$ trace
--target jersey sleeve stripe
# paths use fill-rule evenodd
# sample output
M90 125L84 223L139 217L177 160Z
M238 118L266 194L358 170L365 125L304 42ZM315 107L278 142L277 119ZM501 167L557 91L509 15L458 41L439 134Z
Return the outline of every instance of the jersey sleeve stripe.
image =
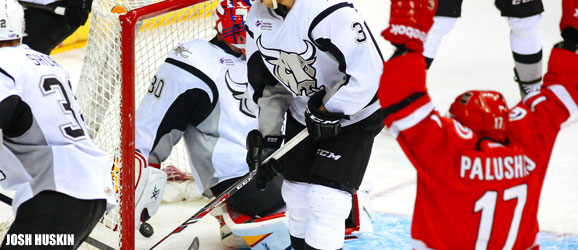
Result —
M327 51L327 48L324 48L323 44L318 43L318 41L312 37L312 33L315 28L321 21L334 12L342 8L347 7L355 9L352 3L343 2L332 6L326 9L313 19L308 31L308 36L311 41L323 51ZM365 27L368 32L377 51L381 59L384 60L382 54L376 41L370 30L368 25L364 22Z
M423 96L426 95L426 92L415 92L400 102L394 104L387 107L382 110L384 119L386 118L391 114L395 113L403 109L411 104Z
M564 105L567 109L570 115L574 114L577 110L578 112L578 107L571 96L565 88L561 85L555 84L557 85L552 85L548 87L558 98Z
M13 78L11 75L1 68L0 69L0 73L1 73L9 78L14 82L15 82L14 76Z
M173 65L182 69L186 71L195 76L207 84L207 86L211 89L212 95L213 96L211 104L211 108L215 107L217 103L219 98L219 94L218 89L214 81L209 77L201 71L193 66L180 61L176 60L172 58L168 58L164 61L167 63Z
M374 45L382 61L384 61L384 58L374 37L369 27L365 21L364 20L364 24L368 33L369 33L370 37L371 38Z
M245 25L245 30L248 35L252 38L254 38L254 33L250 30L248 25Z
M308 35L310 40L314 42L315 42L315 39L313 39L312 34L313 29L324 19L331 14L339 9L346 7L348 7L353 8L353 4L345 2L343 2L332 6L324 10L318 15L314 18L309 28Z
M546 100L546 97L542 96L537 98L532 102L532 103L530 107L533 113L534 111L535 113L535 107L540 103Z
M392 123L390 127L390 132L395 139L401 131L411 128L420 122L428 116L434 109L434 104L430 101L424 105L417 109L409 115Z

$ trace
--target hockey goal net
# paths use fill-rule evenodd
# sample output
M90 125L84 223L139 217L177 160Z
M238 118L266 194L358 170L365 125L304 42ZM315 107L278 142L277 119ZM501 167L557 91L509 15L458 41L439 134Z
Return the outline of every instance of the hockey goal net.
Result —
M83 67L77 88L76 95L83 111L83 116L92 136L99 147L109 153L114 162L112 172L119 205L117 209L107 212L91 236L96 239L112 247L124 249L134 249L135 232L134 221L134 206L135 178L139 171L134 166L134 111L147 91L158 66L163 62L167 54L180 43L193 39L211 39L215 34L214 10L219 0L168 0L164 1L146 0L95 0L92 7L91 24ZM184 172L190 173L187 155L181 144L173 150L169 159L162 165L172 165Z

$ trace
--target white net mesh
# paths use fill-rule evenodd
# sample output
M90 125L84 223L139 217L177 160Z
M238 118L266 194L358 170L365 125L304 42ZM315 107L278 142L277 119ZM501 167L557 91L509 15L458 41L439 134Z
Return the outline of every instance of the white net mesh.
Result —
M76 95L83 111L83 116L92 136L99 147L109 153L115 164L113 171L115 186L118 196L122 192L134 192L134 190L122 190L119 185L123 161L134 161L134 155L121 157L120 151L123 140L121 129L121 104L122 70L120 37L122 32L118 14L112 13L113 6L121 5L128 11L161 1L147 0L95 0L92 9L91 24L86 53ZM169 12L161 10L153 10L161 15L138 21L134 39L135 91L134 96L137 107L144 95L157 68L164 60L168 52L180 43L196 38L209 39L215 36L213 12L218 0L208 0L183 9ZM183 172L190 173L188 159L182 141L173 151L169 158L162 165L173 165ZM121 231L120 218L118 210L105 214L102 222L106 227L115 231ZM119 209L133 209L134 204L123 204L119 197Z

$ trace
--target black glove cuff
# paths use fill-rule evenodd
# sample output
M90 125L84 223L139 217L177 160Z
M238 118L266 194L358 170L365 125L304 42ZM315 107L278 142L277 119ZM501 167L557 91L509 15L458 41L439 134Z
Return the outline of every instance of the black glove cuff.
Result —
M263 148L272 148L276 149L280 148L283 141L284 140L284 136L282 135L280 136L265 136L262 141L262 144Z
M566 27L561 33L561 35L565 41L567 41L574 44L578 43L578 29L571 27Z
M563 41L558 43L554 45L555 48L559 48L567 50L575 53L578 54L578 43L572 42L565 40Z
M394 45L396 48L396 49L390 58L390 60L396 57L401 56L407 53L411 52L413 51L409 49L404 45L396 45L398 44Z

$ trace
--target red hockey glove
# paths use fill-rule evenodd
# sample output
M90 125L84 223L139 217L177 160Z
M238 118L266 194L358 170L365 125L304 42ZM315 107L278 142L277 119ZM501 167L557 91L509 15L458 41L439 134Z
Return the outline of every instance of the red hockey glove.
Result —
M574 29L578 29L578 0L563 0L562 3L562 16L560 24L560 29L562 32L565 28L569 27L573 27Z
M423 44L427 38L427 33L433 24L433 18L437 5L437 0L392 0L391 3L389 27L382 32L382 36L393 44L396 45L404 45L409 49L416 52L423 52Z

